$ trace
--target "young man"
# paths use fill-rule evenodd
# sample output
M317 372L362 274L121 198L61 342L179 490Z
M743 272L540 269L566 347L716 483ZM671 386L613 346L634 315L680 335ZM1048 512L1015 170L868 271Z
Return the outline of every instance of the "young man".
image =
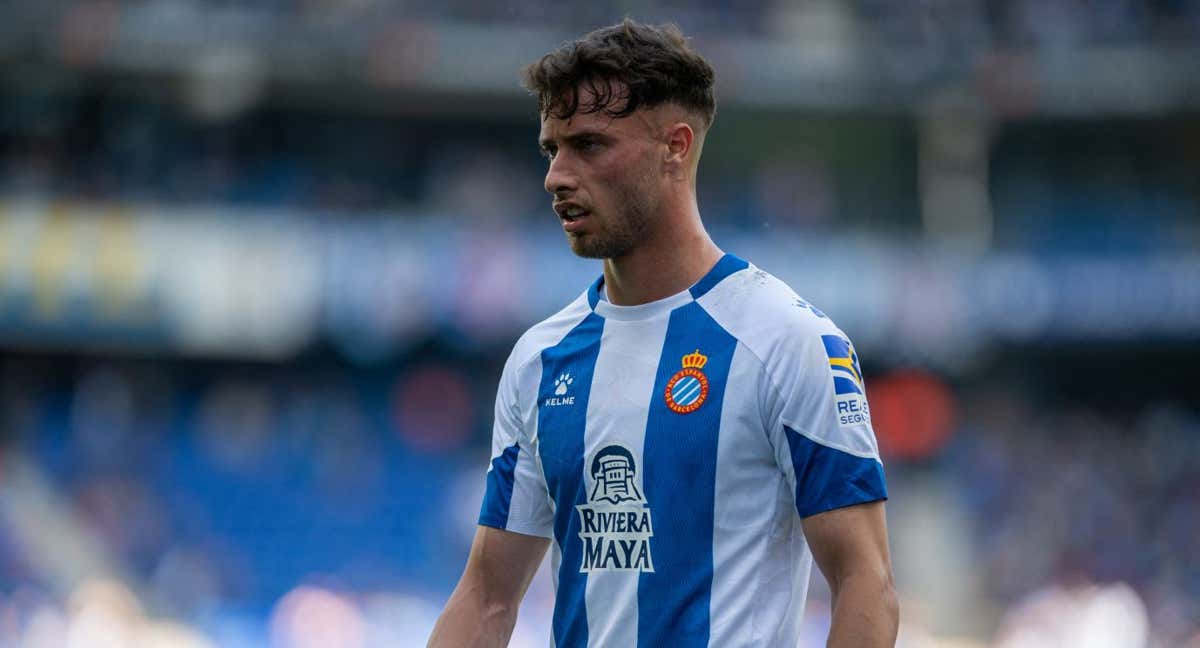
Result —
M696 199L696 166L715 111L713 70L674 27L657 28L627 20L567 44L525 69L525 84L540 98L541 147L550 161L545 183L571 248L579 256L603 259L603 275L571 305L527 331L517 343L502 373L496 407L492 461L477 534L463 575L433 632L430 647L506 646L522 597L547 547L552 545L556 595L552 634L557 648L795 646L814 556L834 595L830 646L891 646L896 638L898 610L892 582L883 504L887 495L856 353L847 338L828 318L770 275L717 248L702 225Z

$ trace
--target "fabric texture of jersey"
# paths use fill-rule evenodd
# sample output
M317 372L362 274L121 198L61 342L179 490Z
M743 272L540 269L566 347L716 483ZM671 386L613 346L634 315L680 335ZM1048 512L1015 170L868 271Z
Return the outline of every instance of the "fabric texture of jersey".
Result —
M491 461L479 523L488 526L552 539L556 600L552 640L558 648L660 646L774 647L796 644L813 560L800 526L801 518L848 505L886 499L887 493L857 355L849 339L822 313L773 276L732 255L726 255L691 289L649 304L620 307L601 298L602 279L562 311L531 328L518 341L505 366L498 389Z

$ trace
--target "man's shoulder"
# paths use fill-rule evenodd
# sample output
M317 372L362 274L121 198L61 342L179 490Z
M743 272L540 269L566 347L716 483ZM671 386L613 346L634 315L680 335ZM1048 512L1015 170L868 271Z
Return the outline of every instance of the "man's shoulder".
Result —
M787 342L842 333L831 319L817 307L801 296L786 283L770 273L751 264L748 268L732 275L699 300L701 306L724 328L742 343L759 354L789 346Z
M782 280L752 265L745 270L732 276L700 300L701 306L755 358L770 387L768 393L791 403L789 416L798 417L795 408L820 407L819 395L832 390L834 383L830 368L833 363L853 362L857 373L857 359L846 336L824 312L801 296ZM796 392L803 392L805 396L794 398Z

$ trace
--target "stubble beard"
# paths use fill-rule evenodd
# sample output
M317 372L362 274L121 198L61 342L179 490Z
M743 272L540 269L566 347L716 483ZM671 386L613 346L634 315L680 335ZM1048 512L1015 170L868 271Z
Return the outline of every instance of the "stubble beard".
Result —
M647 240L651 221L658 208L656 196L648 183L633 183L622 188L616 195L618 205L625 207L614 212L601 231L595 231L580 235L569 235L569 242L573 252L582 258L603 259L614 259L623 257Z

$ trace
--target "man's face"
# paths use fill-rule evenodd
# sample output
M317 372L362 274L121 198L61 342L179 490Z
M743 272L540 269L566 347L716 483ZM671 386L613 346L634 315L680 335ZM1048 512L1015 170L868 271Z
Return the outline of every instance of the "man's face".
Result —
M579 91L581 110L565 121L551 115L543 116L539 142L550 163L544 186L554 197L554 206L573 251L582 258L620 258L646 239L657 218L662 170L650 111L641 109L626 117L615 119L602 112L585 112L593 95L585 87Z

